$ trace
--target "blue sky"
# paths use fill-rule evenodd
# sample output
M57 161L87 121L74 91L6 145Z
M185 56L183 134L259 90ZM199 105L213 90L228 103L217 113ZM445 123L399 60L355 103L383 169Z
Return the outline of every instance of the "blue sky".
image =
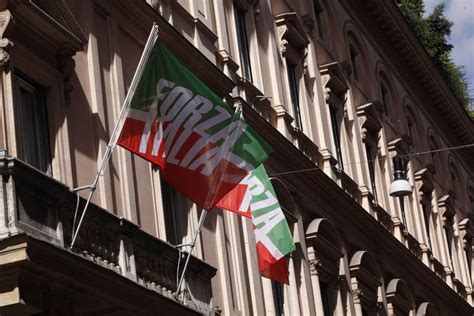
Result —
M446 7L445 14L447 18L454 22L450 39L450 43L454 45L452 56L456 64L464 66L466 71L469 84L470 96L474 98L474 0L424 0L426 13L427 14L431 13L436 5L445 1Z

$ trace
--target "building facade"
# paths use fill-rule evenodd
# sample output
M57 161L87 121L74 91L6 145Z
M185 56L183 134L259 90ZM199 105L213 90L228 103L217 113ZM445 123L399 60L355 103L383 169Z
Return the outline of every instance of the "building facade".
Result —
M473 315L474 162L474 124L455 97L392 0L133 0L53 0L0 0L0 62L1 68L0 151L0 315L219 315ZM191 242L201 210L166 183L155 166L117 147L99 182L74 249L69 249L77 201L73 188L92 183L153 22L160 27L160 39L190 70L233 107L241 103L246 121L274 148L265 165L293 234L296 250L287 259L290 275L289 286L259 277L251 222L232 213L217 209L210 211L189 265L184 292L176 294L177 267L182 265L182 252L175 245ZM413 193L401 199L388 196L393 177L393 156L402 156ZM80 207L87 193L81 192Z

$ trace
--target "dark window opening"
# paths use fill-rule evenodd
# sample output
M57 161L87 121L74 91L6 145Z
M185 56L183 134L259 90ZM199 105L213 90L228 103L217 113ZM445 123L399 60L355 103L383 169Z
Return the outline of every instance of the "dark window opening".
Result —
M427 235L428 246L430 250L432 250L432 246L430 234L430 209L427 203L422 203L422 207L424 220L425 227Z
M45 90L42 86L26 78L22 75L15 73L14 77L15 83L15 94L16 102L15 107L16 127L16 131L18 147L18 155L21 160L52 176L51 159L51 155L47 111Z
M318 36L322 39L324 39L324 32L322 20L323 17L322 16L323 11L319 4L315 1L314 4L315 16L315 20L317 27L318 32Z
M454 269L453 263L452 256L452 251L453 231L453 219L451 218L446 218L445 221L444 230L447 242L448 248L449 257L451 265Z
M334 141L338 165L338 167L342 170L344 170L343 163L342 152L340 134L339 127L336 110L334 108L330 107L330 113L332 130Z
M359 80L358 65L358 56L356 52L351 48L350 49L350 55L352 67L354 78L357 80Z
M375 168L375 155L373 155L373 151L372 146L366 144L367 163L368 165L370 180L372 191L374 197L374 201L377 203L378 202L376 185Z
M413 147L416 147L416 136L413 122L409 117L407 121L408 127L408 131L412 144Z
M183 203L184 202L183 197L180 192L177 191L166 182L165 180L161 179L162 198L166 229L166 238L168 242L174 245L181 244L182 242L183 232L181 220L184 206Z
M390 116L389 109L390 104L389 103L388 93L384 85L382 83L380 86L382 102L383 107L384 111L384 113L388 116Z
M274 281L272 281L272 288L274 300L275 307L275 311L276 315L280 315L283 316L284 314L284 289L282 284L278 282Z
M287 62L288 80L289 82L290 96L294 114L295 126L297 129L302 130L302 120L300 111L299 98L299 81L296 75L296 66Z
M436 172L438 168L436 158L436 152L433 151L437 150L434 148L436 147L430 146L430 149L431 153L430 153L433 169L434 174L436 174Z
M330 302L330 297L329 288L327 284L323 282L320 281L320 289L322 302L324 315L331 315Z
M252 82L252 71L250 57L249 46L248 42L247 29L245 19L245 13L242 9L237 6L234 6L235 10L235 14L237 30L237 36L238 44L240 59L240 64L243 77L251 82Z

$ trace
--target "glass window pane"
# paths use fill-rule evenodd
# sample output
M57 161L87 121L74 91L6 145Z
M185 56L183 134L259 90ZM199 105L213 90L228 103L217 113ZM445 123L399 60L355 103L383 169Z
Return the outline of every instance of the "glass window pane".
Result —
M296 68L293 64L287 63L288 81L289 83L290 97L293 108L295 124L295 127L300 130L302 130L302 122L299 103L299 81L296 75Z
M245 12L237 6L234 6L235 10L237 33L238 44L240 59L240 64L243 77L252 82L252 71L251 66L249 49L247 33L247 29L245 19Z
M19 158L31 165L44 172L51 174L51 160L47 114L44 88L37 84L15 73L15 86L16 94L15 115L17 124L16 130Z

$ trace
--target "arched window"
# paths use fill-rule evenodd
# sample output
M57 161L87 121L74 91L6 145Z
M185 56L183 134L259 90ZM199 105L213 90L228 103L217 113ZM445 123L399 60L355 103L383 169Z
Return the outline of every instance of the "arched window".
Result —
M326 24L326 16L324 8L322 1L316 0L314 0L314 18L317 30L316 30L318 35L321 40L326 40L327 33Z
M379 96L378 97L382 105L383 111L384 113L390 121L394 121L395 113L397 112L395 107L397 103L393 89L393 83L391 78L386 70L384 65L380 61L377 65L377 75L376 75L379 86L378 91Z
M343 285L339 276L339 267L344 253L343 244L339 234L332 223L328 220L323 218L318 218L311 222L306 230L306 239L309 263L311 271L311 278L315 302L317 307L316 314L329 315L343 315L344 311L336 310L337 306L341 306L344 304L338 304L338 298L347 296L343 292L348 290L348 285Z
M419 316L438 316L438 313L436 307L430 302L424 302L419 305L416 315Z
M440 177L442 176L443 164L443 160L442 158L443 152L437 152L437 151L440 147L437 141L436 140L435 136L430 133L431 134L428 139L429 148L430 152L431 163L433 167L433 172L436 176Z
M383 282L382 276L378 265L374 257L368 251L357 251L352 257L350 263L350 271L351 277L356 279L358 282L352 282L352 292L355 297L356 309L359 309L363 315L374 315L377 313L378 303L382 299L379 295L379 289Z
M365 47L363 44L362 38L357 28L349 21L347 21L344 27L345 40L346 46L346 60L350 63L351 67L351 76L353 80L357 83L359 90L361 87L364 91L367 78L368 66Z
M404 110L406 117L406 131L410 139L412 150L414 152L415 152L418 146L418 133L417 122L416 117L417 117L412 106L406 100L405 102L405 112Z
M349 51L352 69L352 73L355 80L360 81L361 77L360 76L360 66L361 68L360 61L360 57L357 50L353 45L349 45Z
M462 187L460 179L458 170L453 161L450 164L450 173L452 185L453 194L455 198L463 197L462 196Z
M394 279L389 282L386 290L386 294L388 306L388 315L412 315L415 308L415 301L413 295L405 281L400 279Z

